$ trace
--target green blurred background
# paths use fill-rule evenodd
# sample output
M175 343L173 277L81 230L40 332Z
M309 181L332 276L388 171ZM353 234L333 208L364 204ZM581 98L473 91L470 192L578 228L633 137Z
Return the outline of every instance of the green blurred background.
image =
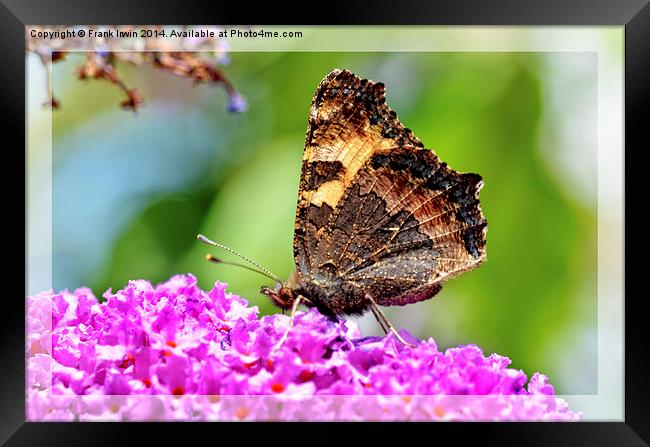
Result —
M143 278L158 283L177 273L193 272L203 288L210 288L217 279L228 283L231 291L259 306L263 315L277 311L259 292L260 285L270 285L266 278L236 267L210 265L203 257L211 250L194 239L199 231L245 254L285 279L294 267L292 249L293 225L308 109L318 82L333 68L344 68L387 85L387 103L424 143L457 171L481 173L485 182L480 201L488 222L488 261L478 269L451 280L433 300L386 310L393 323L423 338L433 337L441 349L470 342L513 359L513 368L547 373L559 394L587 394L596 393L597 227L596 190L596 54L588 53L232 53L225 72L248 101L249 111L238 115L225 111L226 95L219 87L204 85L192 87L188 81L149 67L123 65L119 68L128 86L138 87L146 104L135 114L119 109L122 93L106 82L79 82L73 74L84 55L72 55L53 67L53 86L63 108L53 113L53 286L56 290L89 285L99 297L109 288L120 289L131 279ZM365 336L382 333L372 315L357 319ZM233 258L214 249L214 255Z

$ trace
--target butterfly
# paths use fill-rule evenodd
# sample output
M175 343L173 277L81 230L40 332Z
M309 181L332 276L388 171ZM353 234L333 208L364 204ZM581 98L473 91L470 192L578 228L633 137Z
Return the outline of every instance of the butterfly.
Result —
M400 122L396 113L387 106L383 83L360 78L349 71L334 69L319 83L311 105L305 142L295 223L293 247L296 270L286 283L247 258L277 283L274 288L262 287L261 292L282 309L291 309L289 325L277 347L286 339L299 304L304 304L330 316L363 314L370 309L386 333L391 332L403 343L408 345L385 316L380 306L404 305L430 299L440 291L444 282L483 263L486 259L486 241L487 223L479 204L479 192L483 186L482 176L472 173L460 173L452 169ZM199 235L202 241L236 252ZM209 260L225 263L209 255Z

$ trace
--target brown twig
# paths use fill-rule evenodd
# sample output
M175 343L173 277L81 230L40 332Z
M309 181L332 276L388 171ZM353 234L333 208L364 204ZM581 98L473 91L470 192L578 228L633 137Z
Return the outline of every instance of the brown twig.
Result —
M46 70L48 104L55 109L61 105L52 93L50 64L64 59L71 51L86 50L86 60L78 71L78 79L102 79L116 85L127 97L120 104L124 109L136 110L144 101L137 89L128 87L120 77L116 65L119 60L136 65L147 64L191 80L195 83L205 82L222 86L229 96L228 111L240 112L246 109L245 101L221 69L219 61L226 53L223 43L216 38L171 40L158 37L134 39L130 44L127 39L111 37L82 38L48 39L33 37L31 31L44 32L53 32L57 30L70 30L72 27L34 27L27 30L26 51L37 54ZM163 30L161 26L153 27L114 27L110 28L92 27L93 31L112 31L116 36L118 31ZM178 51L179 45L183 51Z

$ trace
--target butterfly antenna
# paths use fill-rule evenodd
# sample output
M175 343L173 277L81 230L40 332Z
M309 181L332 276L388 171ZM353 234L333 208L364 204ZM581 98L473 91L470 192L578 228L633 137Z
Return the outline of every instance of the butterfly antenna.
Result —
M215 257L211 254L206 255L206 260L207 260L216 264L222 264L236 266L258 273L271 279L276 281L276 278L269 275L263 271L257 269L246 265L228 261L223 260Z
M222 244L213 241L201 234L197 235L197 239L205 244L215 246L223 249L237 256L251 264L257 267L259 270L253 269L244 265L226 262L208 255L208 260L212 262L225 264L236 265L246 268L252 271L255 271L268 277L278 282L282 282L277 276L257 263L243 255L232 249Z

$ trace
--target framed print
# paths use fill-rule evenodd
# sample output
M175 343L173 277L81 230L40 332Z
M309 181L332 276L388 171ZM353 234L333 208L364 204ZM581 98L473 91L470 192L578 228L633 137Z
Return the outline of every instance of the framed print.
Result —
M627 202L642 189L628 183L641 163L632 160L647 98L648 7L642 1L619 4L518 5L503 2L488 9L441 2L390 23L370 13L363 24L355 7L347 10L353 23L319 25L303 18L266 25L243 25L242 18L182 11L176 6L148 14L124 6L94 9L85 20L78 11L26 3L5 6L6 63L7 134L25 142L24 158L14 150L9 173L25 172L25 179L6 180L9 197L17 184L25 184L25 301L7 300L7 380L4 439L17 445L56 430L59 441L110 426L80 422L416 422L440 430L509 430L521 442L548 438L548 442L641 445L646 441L643 362L647 355L641 331L639 294L626 286L642 264L623 258L640 247L642 225L626 218ZM129 430L149 430L150 424L127 424Z

